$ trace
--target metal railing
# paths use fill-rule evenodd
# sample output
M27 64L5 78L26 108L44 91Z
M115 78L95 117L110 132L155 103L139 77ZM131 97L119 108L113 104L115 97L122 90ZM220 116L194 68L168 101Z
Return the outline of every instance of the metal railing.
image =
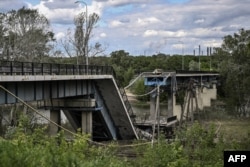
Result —
M115 74L112 66L106 66L84 65L64 64L43 63L28 62L8 61L0 61L0 75L106 75L106 74L115 76Z
M124 102L126 108L131 119L134 124L135 122L135 113L134 113L131 105L129 101L125 91L124 88L120 87L119 91L120 91L122 98Z

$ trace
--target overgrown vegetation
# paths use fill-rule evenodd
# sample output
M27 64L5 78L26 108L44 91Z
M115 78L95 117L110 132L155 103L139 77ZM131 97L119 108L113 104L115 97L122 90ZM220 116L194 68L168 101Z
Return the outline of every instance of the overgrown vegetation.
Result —
M25 166L29 167L38 166L67 166L101 167L105 166L114 167L130 166L153 167L169 166L170 167L189 167L198 166L203 167L216 166L220 167L223 166L223 150L234 149L244 150L249 148L250 141L249 138L242 138L242 140L227 140L226 141L221 129L219 133L218 131L219 126L215 124L204 126L197 122L196 122L191 126L183 127L177 134L175 140L171 141L168 141L162 137L153 144L151 142L137 141L129 145L121 145L115 142L107 144L99 144L91 142L90 136L82 134L76 134L73 140L66 140L66 138L63 131L62 131L55 136L49 136L46 131L47 127L40 128L36 128L33 133L27 133L22 120L19 125L20 126L15 127L11 137L9 135L9 139L0 138L0 166L10 167L15 166Z
M227 110L236 115L245 117L245 116L249 115L250 111L249 112L250 104L250 88L249 90L250 84L250 65L249 67L250 59L250 30L239 29L239 32L235 33L232 35L228 35L224 37L223 43L221 47L217 48L215 56L217 60L218 64L218 68L221 75L221 79L223 87L222 88L225 99L227 106Z

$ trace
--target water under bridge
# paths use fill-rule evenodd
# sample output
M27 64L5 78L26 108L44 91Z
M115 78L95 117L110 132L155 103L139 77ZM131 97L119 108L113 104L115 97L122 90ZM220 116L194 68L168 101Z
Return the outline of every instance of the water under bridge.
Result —
M124 89L118 85L115 79L115 72L111 66L93 66L65 64L39 63L29 62L0 61L0 106L16 104L22 101L37 104L36 108L50 110L50 119L60 125L60 114L62 110L75 131L80 128L84 133L90 133L94 140L123 140L138 139L138 128L140 123L136 122L135 115L129 102ZM218 74L209 72L189 72L184 72L145 73L142 75L145 79L145 84L151 86L155 85L155 79L157 79L157 84L165 82L162 86L165 86L168 91L171 95L169 99L169 118L177 114L180 115L180 111L175 111L175 102L174 95L177 90L176 83L183 83L192 78L199 82L211 82L217 79ZM51 123L50 128L50 133L55 133L60 129ZM154 102L151 103L155 106Z

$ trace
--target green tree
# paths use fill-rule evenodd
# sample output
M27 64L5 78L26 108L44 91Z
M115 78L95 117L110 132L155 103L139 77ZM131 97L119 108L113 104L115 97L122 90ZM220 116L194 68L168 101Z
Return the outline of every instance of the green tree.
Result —
M132 67L130 67L126 70L128 71L125 71L124 76L124 84L127 85L128 85L131 80L133 79L134 75L134 69L133 71Z
M129 53L124 51L125 50L118 50L120 51L115 51L110 54L111 56L111 62L112 66L114 64L118 66L120 66L124 69L128 69L126 68L130 67L130 58Z
M131 59L132 56L129 56L129 53L124 51L125 50L120 50L111 53L110 61L112 66L113 66L116 73L116 78L118 81L122 86L126 86L127 82L128 82L128 78L125 78L127 79L125 82L125 79L124 75L131 66L132 62L131 64L132 57Z
M52 46L50 44L54 39L54 35L49 29L49 22L46 17L38 13L38 11L33 9L28 9L24 7L16 11L17 10L13 10L4 15L3 14L5 23L4 26L5 36L5 40L3 41L4 45L3 49L6 57L14 59L32 60L37 59L39 62L43 56L48 54Z
M96 43L93 47L89 47L89 42L94 28L100 18L96 13L94 13L88 16L86 16L87 14L85 11L84 13L80 13L74 20L75 26L76 26L74 35L74 39L75 40L71 39L67 42L71 42L73 45L75 49L77 57L82 56L82 61L80 62L84 62L86 60L86 56L88 56L90 51L92 50L93 56L104 51L105 49L102 48L100 43ZM69 51L66 52L69 53Z
M199 69L199 63L195 62L197 61L192 60L191 62L190 60L189 66L189 70L192 71L198 71Z
M216 56L219 68L223 81L224 87L224 91L226 98L227 105L229 110L241 116L245 116L248 112L247 108L249 108L250 96L250 65L249 67L250 59L250 30L240 29L238 33L234 33L234 35L228 35L224 37L223 43L221 47L216 49Z
M136 99L143 101L148 101L149 99L149 95L145 96L139 96L141 95L145 95L143 94L147 93L147 88L144 84L144 79L141 79L137 80L132 88L132 92L136 95L140 95L136 97L138 98Z
M6 47L6 41L7 43L5 36L5 35L7 31L6 26L5 28L6 15L4 13L0 13L0 57L3 53L4 55L4 50L5 52L7 51L5 47Z
M170 57L169 56L168 61L166 67L167 65L168 70L180 70L182 67L182 57L178 55L175 55Z
M222 136L217 137L218 142L215 142L216 133L215 132L215 126L211 125L207 128L203 127L200 123L196 122L191 126L186 129L185 129L178 131L177 136L177 138L181 141L184 146L183 150L183 154L188 156L189 163L189 166L193 166L208 167L212 166L217 167L223 166L223 151L226 147L226 145L227 145L227 149L231 149L229 144L225 144L224 144Z
M139 158L136 166L151 167L187 167L189 166L189 162L187 157L188 156L184 154L184 151L182 145L177 142L169 143L167 143L165 139L163 138L162 138L158 140L158 142L153 145L154 146L150 145L143 146L142 150L139 151L144 153L142 154L144 155L140 158Z

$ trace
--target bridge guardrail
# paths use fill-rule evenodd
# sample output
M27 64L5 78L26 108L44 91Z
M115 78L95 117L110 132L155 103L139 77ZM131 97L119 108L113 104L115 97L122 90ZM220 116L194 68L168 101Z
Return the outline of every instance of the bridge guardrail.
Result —
M43 63L27 62L7 61L0 61L0 75L103 75L107 74L111 75L115 75L114 71L112 66L103 66L83 65L65 64L61 64Z

